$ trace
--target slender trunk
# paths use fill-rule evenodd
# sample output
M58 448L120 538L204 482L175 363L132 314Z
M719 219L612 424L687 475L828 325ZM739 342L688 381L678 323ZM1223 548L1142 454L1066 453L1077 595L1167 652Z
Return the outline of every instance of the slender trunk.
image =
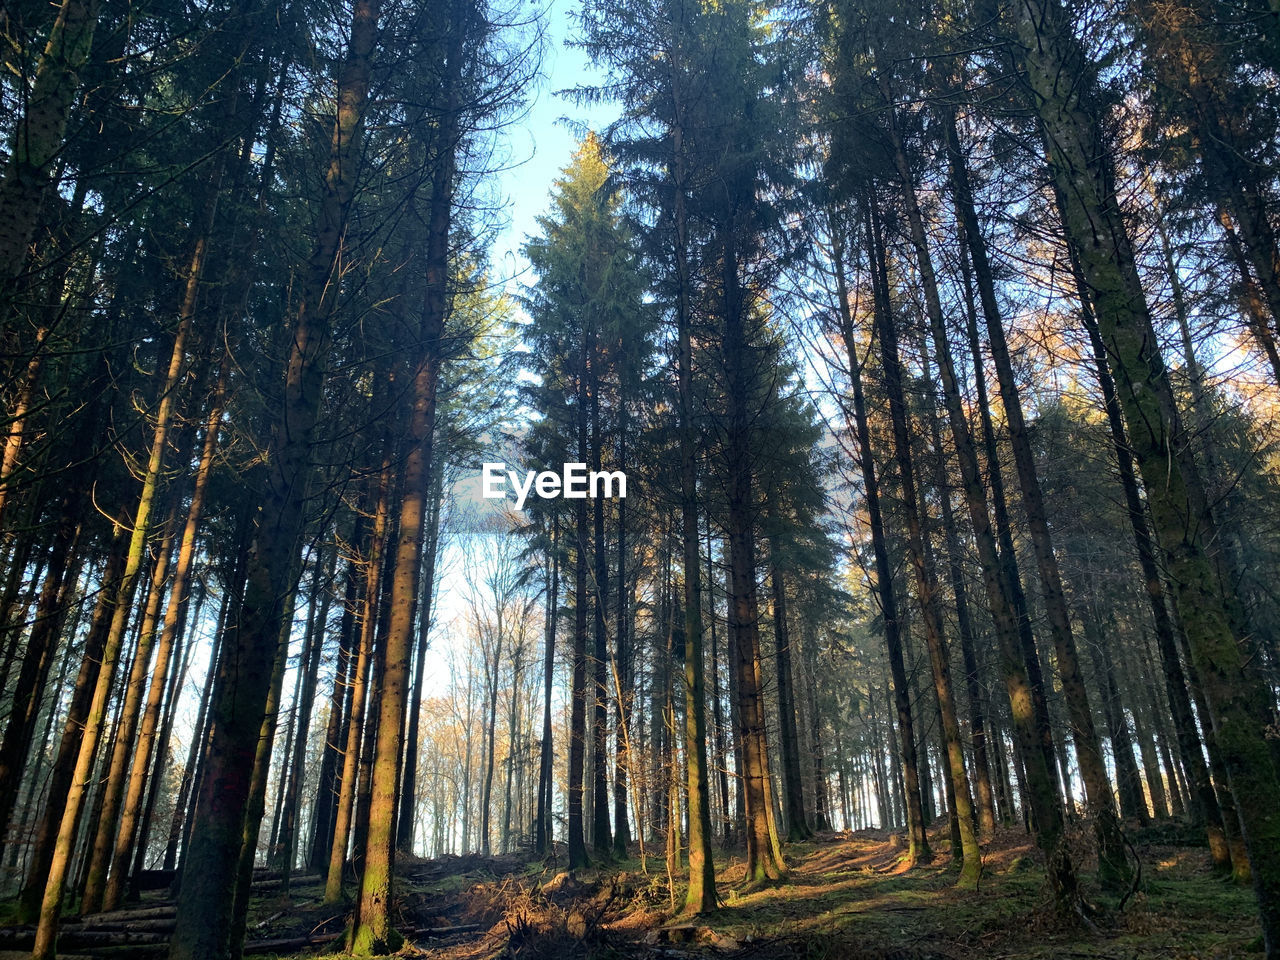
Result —
M189 808L198 785L208 736L208 712L221 660L221 640L215 640L208 667L182 777L171 820L163 862L163 870L174 870L178 860L179 848L183 847L189 823ZM224 593L216 625L215 638L221 638L230 612L232 596L230 590Z
M949 798L953 798L962 852L963 864L958 884L964 887L976 886L981 869L981 858L975 829L972 802L955 708L948 653L938 603L939 589L934 568L926 549L903 387L904 372L899 355L894 320L889 314L889 291L882 284L878 292L876 318L880 341L884 386L888 396L899 482L901 486L903 519L906 527L908 560L913 570L946 750ZM919 217L905 170L899 170L904 178L904 191L909 197L908 210L915 210L913 229ZM916 238L922 264L928 263L925 251L920 246L922 235ZM948 373L943 366L944 383ZM926 295L931 287L925 282ZM882 273L880 284L887 278Z
M719 231L722 258L721 285L724 360L729 423L726 462L730 465L726 489L730 568L729 617L736 635L737 714L743 758L742 779L746 818L747 880L749 884L784 879L789 873L782 855L773 813L762 679L755 549L755 487L751 446L750 373L752 348L747 335L747 312L739 269L736 239L732 227L726 226Z
M1216 742L1221 749L1249 853L1268 956L1280 956L1280 808L1273 801L1280 787L1266 733L1270 721L1270 698L1244 659L1242 618L1221 575L1222 559L1213 553L1215 531L1155 333L1116 192L1112 155L1090 97L1097 84L1058 0L1020 0L1017 21L1034 108L1041 122L1048 147L1050 168L1062 200L1062 217L1067 236L1080 260L1127 423L1131 445L1144 482L1156 536L1164 550L1180 616L1211 711ZM1085 78L1067 88L1059 84L1063 75Z
M556 630L558 623L558 607L560 544L558 514L552 517L552 532L549 550L551 562L547 585L547 603L543 673L543 712L535 836L535 854L544 854L550 850L554 841L551 819L554 753L552 739L553 732L551 699L554 680Z
M341 900L343 875L352 831L366 724L366 703L372 681L372 663L383 566L383 555L387 534L387 515L389 508L391 459L388 438L384 436L384 457L378 484L367 556L361 559L363 594L359 604L358 637L354 679L340 781L340 790L334 813L334 830L328 857L324 903L336 903Z
M631 601L628 583L627 554L628 548L626 499L618 500L615 629L615 678L617 687L615 694L616 753L614 777L614 853L621 859L627 859L631 836L628 812L629 802L628 775L631 758L631 723L634 695L634 655L630 616ZM626 444L628 420L624 399L620 416L618 469L627 469Z
M937 408L936 393L926 370L926 399L931 441L935 452L933 485L940 503L944 543L961 644L968 698L975 771L978 793L978 825L982 834L989 836L995 830L995 811L986 750L985 720L975 652L976 643L970 616L967 587L961 565L961 550L947 476L946 460ZM927 346L922 342L922 352L927 358Z
M499 615L492 662L486 665L489 700L485 725L485 758L481 797L480 854L484 857L491 856L491 820L492 788L495 766L496 723L499 677L504 638L504 633L501 616Z
M170 672L177 641L184 630L189 599L189 585L196 548L196 539L218 442L218 432L221 421L229 359L224 356L205 431L204 441L194 481L192 495L178 551L150 686L124 800L122 817L116 835L110 875L104 895L103 909L117 909L123 896L128 864L138 827L147 772L151 768L166 679Z
M180 499L176 491L171 494L172 505L156 548L156 555L126 688L120 700L120 713L115 725L100 796L100 814L95 819L96 829L90 829L86 880L79 904L80 914L92 914L102 909L109 863L115 842L137 727L140 720L146 683L171 556ZM181 444L189 448L179 454L184 461L190 456L189 444ZM163 678L158 678L156 684L163 690ZM123 863L128 862L127 852Z
M1000 454L994 427L977 323L977 305L967 243L961 245L959 252L968 344L972 357L977 409L987 470L986 478L990 488L991 519L995 529L997 577L1015 620L1019 646L1031 695L1032 713L1038 742L1051 771L1056 760L1053 730L1049 715L1043 673L1025 597L1013 538ZM1015 751L1017 769L1024 775L1020 754ZM1061 798L1062 787L1054 773L1054 788Z
M1094 368L1101 388L1116 461L1154 628L1181 756L1195 787L1195 809L1205 826L1214 865L1221 870L1231 869L1231 855L1221 811L1201 748L1186 678L1179 657L1176 627L1166 602L1166 590L1136 473L1120 403L1108 365L1106 350L1093 313L1092 302L1074 250L1068 252L1081 307L1081 319L1090 340ZM1206 729L1211 725L1208 715L1202 714Z
M401 780L396 846L399 852L412 855L414 834L413 827L417 793L420 718L432 611L432 602L439 537L440 509L443 491L443 469L433 467L431 493L428 505L429 516L426 522L424 554L419 604L415 658L415 670L405 743L405 755Z
M783 790L789 842L800 842L813 836L806 817L799 755L800 751L798 734L790 633L788 626L784 578L776 554L776 545L771 537L769 548L769 555L775 643L775 657L779 726L782 754Z
M725 723L721 698L720 678L720 659L717 641L717 611L709 511L706 516L708 624L711 642L710 653L712 720L714 726L712 763L717 774L721 821L722 841L727 847L731 836L732 818L730 812L729 776L725 734Z
M1066 702L1077 758L1098 848L1100 882L1105 889L1120 890L1126 888L1131 873L1087 693L1038 476L1005 334L984 236L976 214L967 165L956 128L954 111L943 109L943 121L947 136L951 181L986 322L992 358L997 377L1034 554L1040 578L1058 672Z
M875 586L891 673L905 791L905 812L909 865L932 861L924 817L914 725L902 637L902 624L883 517L877 472L871 438L862 374L865 361L858 358L849 295L844 274L844 251L842 238L834 230L832 236L842 337L849 366L864 497L867 509L876 569ZM877 295L875 309L882 309Z
M317 574L312 583L306 640L299 670L300 695L295 695L294 738L286 761L287 769L280 817L281 823L273 856L283 875L282 894L288 894L290 876L295 864L299 815L311 718L332 597L332 588L338 550L334 545L322 572ZM321 594L318 613L316 609L317 594Z
M63 809L47 876L33 952L33 960L52 960L56 952L56 940L68 874L98 750L102 737L116 669L124 643L135 589L143 564L151 528L151 512L163 481L163 469L179 386L186 364L186 345L193 323L195 288L203 261L204 238L197 240L191 263L189 281L156 412L149 457L121 575L115 584L112 617L104 642L92 697L79 738L79 747L74 770L65 798L53 806Z
M96 0L62 0L29 93L25 96L25 110L18 122L0 189L0 290L0 311L7 308L13 280L22 275L29 261L29 250L44 201L50 189L52 168L64 146L64 135L79 86L78 74L88 61L98 18Z
M311 846L309 864L313 872L324 873L327 869L334 836L338 799L343 789L341 778L342 759L348 739L352 703L348 693L354 689L358 657L357 622L358 593L360 582L360 563L348 562L346 570L342 616L340 621L338 658L329 703L329 713L316 798L313 810ZM362 543L365 537L366 518L362 512L357 512L351 542L357 544Z
M181 691L191 663L194 638L189 634L180 637L175 645L175 657L180 656L181 660L170 673L167 682L166 700L160 727L153 744L154 764L149 776L146 800L138 820L138 828L133 848L133 858L127 894L120 899L140 900L140 875L146 864L151 832L155 822L155 807L162 788L168 785L166 774L171 767L169 746ZM193 732L193 745L199 740L207 705L206 699L202 697ZM184 806L186 798L185 788L189 781L184 772L174 804L175 815ZM198 624L209 591L201 590L192 622ZM216 649L211 655L216 660Z
M832 830L826 752L823 727L823 716L818 704L818 691L819 679L816 649L817 641L810 623L807 639L803 647L803 660L805 665L807 700L807 716L809 723L809 746L813 757L812 784L815 814L814 827L815 832L826 832Z
M1089 601L1089 608L1080 616L1085 630L1086 645L1093 660L1103 693L1102 704L1110 737L1122 815L1144 826L1149 822L1149 812L1143 795L1133 748L1133 740L1115 682L1114 668L1104 655L1108 648L1100 626L1095 604Z
M587 589L587 510L585 500L578 499L574 515L574 631L573 635L568 770L568 864L570 871L588 866L583 810L584 774L586 745ZM578 360L577 381L577 439L579 461L586 462L587 453L586 350L585 341Z
M684 632L684 723L689 821L689 882L683 910L688 913L703 913L717 909L710 809L710 795L707 763L701 569L697 487L696 430L694 411L688 225L686 194L688 184L682 122L673 126L671 173L675 182L673 216L677 278L677 362L679 418L681 525ZM673 68L671 78L677 103L683 105L680 68Z
M608 675L609 657L607 633L608 593L608 558L605 538L604 503L602 498L594 498L592 506L593 543L593 587L592 591L594 632L592 700L593 706L592 729L592 844L597 855L607 859L612 847L609 797L608 720L609 704ZM588 338L592 348L590 363L591 469L598 472L601 468L602 446L600 400L602 350L600 344L600 331L594 329Z

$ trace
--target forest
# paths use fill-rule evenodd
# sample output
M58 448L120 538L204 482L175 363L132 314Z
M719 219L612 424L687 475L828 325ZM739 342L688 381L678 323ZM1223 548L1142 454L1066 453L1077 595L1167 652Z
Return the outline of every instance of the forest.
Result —
M466 958L1280 958L1280 4L1275 0L254 0L4 0L0 29L0 956L225 959L330 955ZM521 174L514 140L549 97L574 134L534 226L500 256ZM567 49L591 67L556 90L549 64Z

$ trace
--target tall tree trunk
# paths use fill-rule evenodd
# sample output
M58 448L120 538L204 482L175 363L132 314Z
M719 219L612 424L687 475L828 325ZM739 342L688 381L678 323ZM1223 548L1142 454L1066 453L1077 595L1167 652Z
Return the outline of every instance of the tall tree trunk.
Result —
M1213 550L1214 530L1148 309L1115 189L1113 159L1092 100L1097 82L1071 30L1066 13L1056 0L1022 0L1018 5L1018 33L1024 52L1032 106L1040 119L1048 146L1050 169L1063 199L1062 220L1088 286L1129 431L1130 443L1143 478L1156 536L1164 549L1180 617L1210 706L1216 741L1221 749L1249 853L1268 956L1280 956L1280 808L1273 801L1280 787L1265 731L1270 721L1269 697L1243 659L1241 621ZM1067 88L1060 83L1063 76L1082 77Z
M62 0L28 95L22 117L18 121L0 189L0 290L0 312L7 311L12 282L25 271L29 258L29 246L35 234L37 222L51 184L51 168L64 147L64 135L79 85L78 74L88 61L97 22L97 0Z
M875 314L880 343L883 382L889 403L895 455L902 496L903 521L906 527L908 560L913 570L945 746L948 776L962 849L963 863L958 883L962 887L976 886L981 870L981 856L975 829L975 820L954 702L948 651L938 604L939 590L936 574L926 547L903 385L905 372L899 356L897 333L891 310L886 271L879 269ZM915 231L920 219L903 153L898 148L899 169L916 239L927 298L936 298L927 252L923 247L923 231ZM938 357L943 379L947 382L946 358ZM930 376L926 360L925 378Z
M455 176L453 158L457 143L458 80L462 69L462 35L468 18L464 16L452 22L448 55L446 105L439 132L440 157L433 177L426 251L426 302L419 328L420 346L416 355L408 436L409 446L403 469L404 488L391 589L391 615L386 644L386 664L378 718L377 751L373 773L369 829L357 916L351 936L351 951L358 955L380 955L398 949L402 940L390 927L396 808L396 794L421 574L427 500L431 492L432 449L442 337L449 304L449 267L448 246Z
M746 818L747 883L751 884L784 879L788 875L774 819L764 703L759 634L759 612L755 549L755 481L751 444L750 373L752 349L747 334L747 316L733 225L722 224L717 238L721 249L720 290L723 327L723 357L728 401L727 460L729 467L726 489L730 568L729 618L736 636L737 716L743 757L742 780Z
M210 410L186 519L179 546L150 686L127 785L121 820L116 835L110 874L103 900L103 909L110 910L118 908L124 892L129 860L138 828L148 771L152 764L166 680L171 669L178 639L184 630L190 594L189 587L198 531L218 442L230 358L224 355Z
M717 909L710 811L710 795L706 745L705 687L696 449L697 426L694 419L691 286L686 193L689 187L684 137L684 119L681 114L673 128L671 171L675 185L672 217L676 241L675 256L677 275L677 363L679 420L681 530L684 631L684 730L689 818L689 882L684 906L685 912L700 913ZM684 64L675 64L670 74L677 108L685 107L680 84Z
M603 498L596 497L592 505L593 545L593 580L592 589L594 637L592 664L593 671L592 762L592 844L597 855L605 859L610 855L612 846L609 795L608 719L609 693L608 672L610 659L607 633L609 581ZM600 342L601 331L593 329L588 338L591 345L590 373L591 469L598 472L601 468L602 443L600 402L601 372L604 351Z
M888 548L862 378L864 361L858 358L851 309L845 274L843 239L837 229L832 231L832 238L841 329L848 361L864 497L867 509L876 569L875 588L881 615L893 686L893 701L897 716L900 751L905 789L905 812L909 865L932 861L924 818L910 691L908 686L902 634L902 623Z
M338 657L329 704L329 714L315 803L313 807L311 844L309 863L311 870L318 873L326 873L333 842L339 796L343 789L341 780L342 764L349 733L352 699L348 694L355 689L358 657L357 613L361 566L358 562L348 561L346 569L342 615L339 627ZM365 540L366 517L363 512L357 512L351 537L351 543L360 544Z
M156 637L156 627L167 581L179 505L177 490L170 493L171 507L156 546L152 572L128 679L119 707L119 715L113 730L111 747L105 767L105 778L101 788L100 813L94 820L96 826L89 829L85 886L81 895L79 909L81 914L92 914L102 909L108 868L117 830L137 727L140 719L148 671ZM179 455L183 461L189 459L189 443L184 443ZM158 684L163 689L162 678Z
M1090 600L1088 609L1080 616L1085 630L1086 643L1102 688L1102 704L1111 743L1122 815L1144 826L1149 823L1149 812L1143 794L1133 748L1133 740L1116 685L1112 665L1104 653L1107 648L1096 611L1096 605Z
M775 642L775 657L779 727L782 755L783 790L789 842L799 842L811 838L813 834L808 825L804 801L800 762L790 634L788 627L784 577L776 555L776 546L771 538L769 546L769 558Z
M803 657L807 679L807 710L810 730L809 737L813 760L813 787L815 818L814 831L825 832L833 829L831 816L823 716L819 708L818 696L819 678L816 649L817 641L810 624L810 633L803 647Z
M616 563L615 641L614 646L616 752L614 778L613 816L614 826L614 853L621 859L628 858L631 835L629 819L629 771L632 760L631 741L631 723L635 693L634 669L635 657L631 612L633 600L629 579L632 575L627 566L628 551L626 499L618 500ZM618 451L618 468L625 471L628 465L626 440L629 420L624 396L621 402ZM625 368L625 346L619 364Z
M948 560L948 573L951 584L961 645L969 707L972 745L978 797L977 823L982 834L990 836L995 830L995 813L986 746L985 719L975 651L976 644L969 610L968 593L961 565L961 549L947 477L947 459L943 445L936 393L926 371L926 398L931 440L935 451L933 485L940 503L944 545ZM927 345L922 341L922 352L927 358Z
M384 457L374 499L375 503L366 556L361 559L363 595L359 601L358 633L354 679L343 753L339 791L334 812L334 829L328 857L324 903L338 903L342 897L342 883L351 837L360 778L361 757L365 751L367 703L377 701L368 694L373 681L374 646L386 544L391 478L391 438L383 436Z
M156 821L155 810L162 786L167 786L167 775L172 765L170 758L170 743L182 686L185 682L192 658L195 641L192 632L180 636L175 646L175 659L181 657L167 679L166 699L159 731L153 742L154 764L148 778L147 795L138 822L138 827L133 848L133 860L129 874L128 899L136 901L141 898L140 875L146 865L151 833ZM193 745L199 742L207 707L207 699L202 696L193 732ZM184 772L174 804L175 815L185 804L188 780ZM201 589L192 623L198 625L209 591ZM211 660L216 659L216 649L211 652Z
M578 499L573 519L574 575L574 625L571 672L568 766L568 866L571 871L588 866L583 805L585 755L586 751L587 669L587 508L585 499ZM577 379L577 439L579 461L587 462L586 348L585 341L578 360Z
M1107 353L1094 316L1091 298L1074 249L1068 248L1068 254L1081 308L1081 319L1090 340L1093 364L1101 389L1119 475L1150 609L1167 692L1171 706L1181 756L1194 786L1198 818L1204 823L1214 864L1219 870L1230 870L1232 857L1223 818L1201 747L1186 678L1179 658L1177 632L1166 601L1166 590L1137 477L1124 419L1114 381L1108 368ZM1207 714L1202 715L1207 729L1212 722Z
M143 564L151 528L151 512L163 482L163 470L180 382L186 366L186 343L192 327L195 293L203 258L204 238L197 240L190 268L188 288L159 397L149 455L138 503L132 519L132 530L122 572L113 589L114 597L111 621L104 642L91 703L79 736L79 746L72 779L65 795L55 806L63 809L45 885L33 953L34 960L52 960L56 952L56 939L68 874L94 766L104 730L115 673L124 643L135 589Z
M551 564L546 587L547 604L543 669L543 715L539 770L539 782L535 828L535 853L541 855L549 851L554 841L551 817L554 754L552 739L553 732L551 699L554 679L556 630L558 622L560 541L558 515L553 515L550 548Z
M310 593L307 632L302 658L298 670L300 691L295 697L294 738L284 762L286 767L278 835L272 854L278 869L282 871L282 895L288 895L290 878L296 859L297 836L311 718L333 591L333 584L338 550L336 545L328 549L328 558L318 565ZM318 613L315 605L320 594Z
M1104 889L1123 890L1131 876L1122 835L1083 676L1034 457L1029 440L1019 392L1005 335L984 235L976 213L965 156L957 133L954 111L944 107L942 115L948 146L951 180L956 206L963 228L986 325L1030 535L1042 587L1042 598L1048 618L1058 672L1066 701L1079 768L1098 845L1099 879Z
M431 493L427 507L429 512L424 534L426 539L422 564L415 658L415 671L404 748L405 753L400 791L396 846L398 851L409 855L413 853L414 821L417 793L420 718L432 612L432 603L439 536L440 509L443 492L443 464L433 451L439 466L432 466Z

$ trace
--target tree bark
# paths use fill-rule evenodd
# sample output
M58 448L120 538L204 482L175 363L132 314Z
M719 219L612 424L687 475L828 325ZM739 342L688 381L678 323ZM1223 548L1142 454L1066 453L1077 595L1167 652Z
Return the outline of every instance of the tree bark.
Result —
M1063 201L1062 217L1066 233L1080 260L1129 429L1130 443L1144 481L1156 535L1165 553L1180 615L1211 710L1214 729L1237 805L1249 854L1268 956L1280 956L1280 809L1273 801L1280 787L1265 731L1270 721L1269 697L1243 659L1240 615L1220 575L1220 561L1213 553L1213 525L1158 344L1115 189L1113 159L1092 99L1097 84L1072 33L1064 9L1054 0L1021 0L1017 8L1018 32L1031 91L1031 105L1040 119L1048 147L1050 169ZM1066 88L1060 83L1063 76L1081 78Z
M862 381L863 360L858 357L848 290L844 274L844 245L838 230L831 230L842 336L848 361L864 497L868 514L876 572L875 588L882 621L893 686L893 701L897 716L900 751L905 789L905 815L908 845L907 860L909 865L931 862L933 856L928 842L920 784L913 715L903 647L902 624L883 518L878 479L871 439L866 401ZM875 309L881 309L878 296Z
M1005 334L984 236L975 209L966 160L960 142L952 109L942 109L950 162L951 182L987 326L988 340L996 373L1033 550L1038 569L1059 677L1063 688L1080 772L1098 847L1100 881L1105 890L1124 891L1132 874L1126 858L1125 846L1083 676L1035 462Z
M338 294L339 255L354 194L360 142L378 26L379 0L357 0L353 13L350 41L339 79L336 114L313 251L307 265L286 368L284 397L268 447L266 488L262 495L258 527L251 550L244 600L224 642L223 672L228 681L213 704L208 763L184 868L177 923L170 952L171 960L220 960L231 955L230 933L237 871L252 765L268 694L289 583L305 523L312 440L321 408L324 373L332 337L330 321Z
M0 189L0 284L0 312L7 311L12 283L26 268L40 210L51 185L51 167L64 146L64 135L79 84L78 74L88 61L97 22L97 0L62 0L19 122Z

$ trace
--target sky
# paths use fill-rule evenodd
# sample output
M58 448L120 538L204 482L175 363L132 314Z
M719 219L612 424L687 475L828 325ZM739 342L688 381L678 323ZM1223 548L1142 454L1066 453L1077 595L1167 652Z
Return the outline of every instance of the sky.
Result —
M618 107L607 103L579 106L555 91L600 82L603 76L592 68L583 51L564 45L577 31L572 17L580 0L546 0L538 7L544 11L548 38L540 78L526 116L502 132L506 142L499 147L513 159L510 168L499 174L493 188L502 201L505 224L490 252L492 270L514 292L534 280L521 250L528 237L537 232L536 218L548 210L553 183L571 160L580 140L574 131L581 123L600 131L618 116ZM449 685L449 650L461 640L467 588L462 550L483 549L486 538L466 538L449 546L440 560L435 622L426 670L426 695L442 694ZM452 491L462 506L483 511L501 511L501 502L479 500L479 465L473 478L464 478Z
M555 95L555 91L601 81L601 75L592 69L583 52L563 45L576 31L571 15L580 0L534 0L546 18L547 40L541 72L527 115L504 130L497 150L511 158L509 168L498 174L492 189L502 201L503 226L490 252L492 271L512 289L534 280L520 251L528 236L537 231L536 218L547 210L553 184L579 144L572 127L584 123L600 131L619 114L612 104L598 104L584 108ZM439 558L437 608L426 665L425 696L444 694L450 683L449 652L459 640L467 590L461 547L453 545ZM208 643L197 647L203 653L190 666L185 686L189 704L197 700L208 666ZM473 485L474 489L453 492L482 510L501 510L499 501L478 501L479 463ZM195 716L183 715L175 731L176 753L186 750ZM305 607L294 612L293 659L295 664L304 632ZM199 628L205 638L212 635L217 603L207 602ZM285 680L284 698L292 697L294 671ZM483 543L484 538L475 538L474 545Z
M536 218L547 210L552 184L569 162L579 142L571 127L578 122L599 130L616 118L619 112L615 105L606 103L582 107L556 95L554 91L600 82L604 77L591 67L583 51L566 47L565 42L577 33L573 18L579 0L545 0L539 7L545 12L548 40L539 81L528 115L505 131L506 147L515 165L499 175L495 187L503 202L508 225L499 235L490 255L494 271L501 276L529 283L528 264L519 252L527 237L537 231Z

